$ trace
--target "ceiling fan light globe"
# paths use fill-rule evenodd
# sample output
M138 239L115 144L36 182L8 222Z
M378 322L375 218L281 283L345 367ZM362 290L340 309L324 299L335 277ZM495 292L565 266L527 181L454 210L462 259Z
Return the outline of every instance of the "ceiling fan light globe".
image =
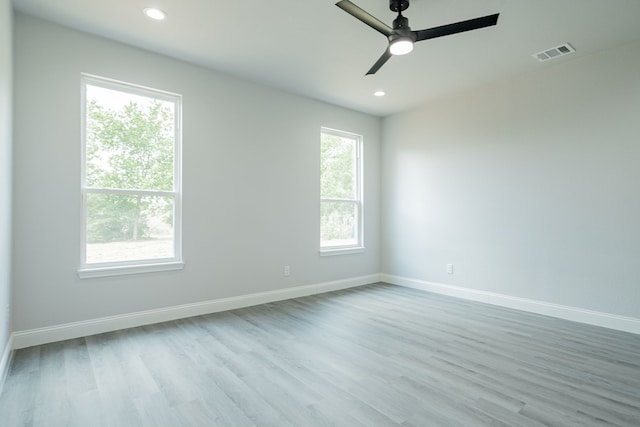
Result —
M410 53L413 49L413 41L407 38L400 38L393 41L390 45L390 53L397 56L406 54Z

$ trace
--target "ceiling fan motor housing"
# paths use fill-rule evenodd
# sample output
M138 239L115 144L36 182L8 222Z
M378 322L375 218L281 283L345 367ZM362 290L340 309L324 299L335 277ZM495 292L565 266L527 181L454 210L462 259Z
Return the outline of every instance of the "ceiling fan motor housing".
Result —
M395 12L400 12L406 10L409 6L409 0L390 0L390 6L389 4L390 10L391 10Z
M405 30L410 31L411 29L408 24L408 18L404 17L405 16L399 15L393 22L393 29L396 30Z

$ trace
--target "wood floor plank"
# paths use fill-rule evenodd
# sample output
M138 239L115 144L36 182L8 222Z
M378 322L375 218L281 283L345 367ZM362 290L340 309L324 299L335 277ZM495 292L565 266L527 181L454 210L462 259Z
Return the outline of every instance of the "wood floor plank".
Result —
M15 354L0 402L0 425L12 427L70 426L95 427L147 426L168 427L213 426L245 427L396 426L523 426L597 426L640 427L640 336L380 283L367 286L125 330L19 350Z

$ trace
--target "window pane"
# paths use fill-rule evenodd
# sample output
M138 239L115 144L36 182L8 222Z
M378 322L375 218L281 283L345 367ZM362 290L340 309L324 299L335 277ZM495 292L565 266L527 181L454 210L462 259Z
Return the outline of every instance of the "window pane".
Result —
M86 185L95 188L173 190L175 122L175 103L95 86L86 85Z
M86 264L120 261L126 261L148 259L174 258L175 254L174 249L174 231L173 224L174 198L170 196L156 196L89 193L87 197L87 225Z
M321 202L321 247L325 247L354 245L358 245L357 232L357 203L349 202Z
M330 134L322 133L321 138L321 198L340 199L348 199L352 200L356 198L356 141L352 139Z

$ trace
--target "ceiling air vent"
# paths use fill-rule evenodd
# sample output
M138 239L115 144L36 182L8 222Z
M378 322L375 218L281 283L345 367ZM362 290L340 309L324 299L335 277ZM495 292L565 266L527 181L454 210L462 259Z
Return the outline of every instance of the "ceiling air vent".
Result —
M575 52L575 49L568 43L537 53L531 55L539 61L544 62L553 59Z

